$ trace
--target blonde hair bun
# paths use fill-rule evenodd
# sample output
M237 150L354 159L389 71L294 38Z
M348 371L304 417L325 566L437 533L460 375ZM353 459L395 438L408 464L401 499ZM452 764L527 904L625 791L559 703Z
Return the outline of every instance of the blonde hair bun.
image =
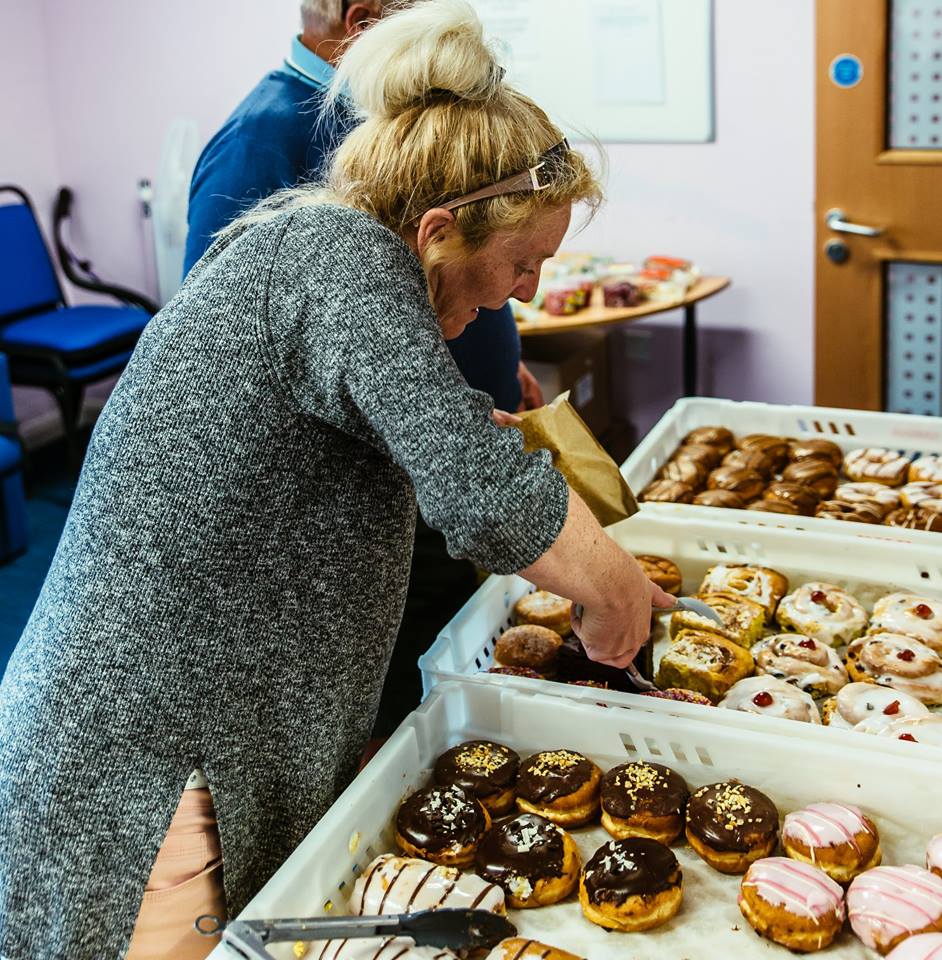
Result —
M359 36L343 55L333 85L334 97L343 89L364 117L391 118L442 91L461 99L483 101L495 97L499 91L503 72L484 40L482 25L474 9L467 0L423 0L412 5L393 11Z

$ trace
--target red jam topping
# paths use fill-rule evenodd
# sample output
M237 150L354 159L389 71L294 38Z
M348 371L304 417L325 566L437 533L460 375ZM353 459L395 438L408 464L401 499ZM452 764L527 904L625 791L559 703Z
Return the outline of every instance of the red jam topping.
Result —
M894 715L898 713L900 709L900 701L896 700L887 705L882 712L886 715Z
M803 648L813 650L817 648L815 642L811 638L800 641L798 645Z
M753 703L760 707L767 707L772 704L773 698L771 694L766 691L762 691L753 696Z
M915 653L910 649L904 649L897 654L897 658L904 661L909 662L913 661L915 658Z
M918 742L915 737L908 733L904 733L899 735L898 739L913 742Z
M933 611L929 606L923 603L920 603L913 609L913 613L920 618L926 620L933 618Z
M812 592L811 597L812 602L819 604L824 602L827 598L827 594L820 590L816 590Z

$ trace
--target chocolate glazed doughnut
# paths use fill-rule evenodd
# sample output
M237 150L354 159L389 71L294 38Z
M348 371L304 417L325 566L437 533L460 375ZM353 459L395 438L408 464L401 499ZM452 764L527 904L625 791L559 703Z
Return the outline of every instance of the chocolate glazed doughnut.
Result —
M580 862L575 842L559 827L544 818L531 814L523 814L490 829L477 849L475 870L479 876L502 887L507 895L509 905L517 909L543 906L555 903L567 896L574 888L578 879Z
M579 753L563 749L552 751L546 751L533 755L522 764L517 785L517 806L522 811L539 815L561 826L580 826L592 820L598 813L601 770L591 761Z
M779 821L778 812L771 800L755 788L730 780L703 787L693 794L687 806L686 819L686 837L693 849L711 866L720 872L730 874L744 873L752 861L771 855L777 842Z
M601 847L584 867L580 881L579 897L583 912L590 921L606 928L623 931L639 931L653 928L666 922L678 912L682 898L682 871L673 852L666 846L646 837L610 841Z
M645 762L633 762L614 767L604 775L601 786L602 825L614 838L646 837L669 845L684 829L684 812L689 794L686 783L679 774L660 764Z
M508 747L488 741L466 741L445 752L436 762L434 770L435 782L441 785L457 784L469 794L478 799L491 815L499 816L509 812L514 807L514 789L520 762L519 755Z
M440 865L466 867L472 865L477 846L490 825L490 816L482 805L456 784L445 787L434 786L416 792L400 806L396 820L396 841L405 853Z

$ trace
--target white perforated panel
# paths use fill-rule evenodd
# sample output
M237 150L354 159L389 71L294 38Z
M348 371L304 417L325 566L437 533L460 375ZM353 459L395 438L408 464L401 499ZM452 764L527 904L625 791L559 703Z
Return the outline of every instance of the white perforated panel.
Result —
M891 0L891 35L888 85L889 95L889 147L896 149L942 149L942 0Z
M942 332L942 265L897 262L888 264L886 290L886 411L937 416L942 415L940 384L942 365L940 361L940 336Z

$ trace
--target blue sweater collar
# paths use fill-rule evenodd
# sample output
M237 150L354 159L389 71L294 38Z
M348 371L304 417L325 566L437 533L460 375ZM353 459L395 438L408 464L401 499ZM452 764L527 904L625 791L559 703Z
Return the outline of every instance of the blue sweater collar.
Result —
M285 69L291 74L311 86L320 89L328 87L332 81L335 72L333 67L327 62L307 48L301 41L299 36L293 37L290 56L285 59Z

